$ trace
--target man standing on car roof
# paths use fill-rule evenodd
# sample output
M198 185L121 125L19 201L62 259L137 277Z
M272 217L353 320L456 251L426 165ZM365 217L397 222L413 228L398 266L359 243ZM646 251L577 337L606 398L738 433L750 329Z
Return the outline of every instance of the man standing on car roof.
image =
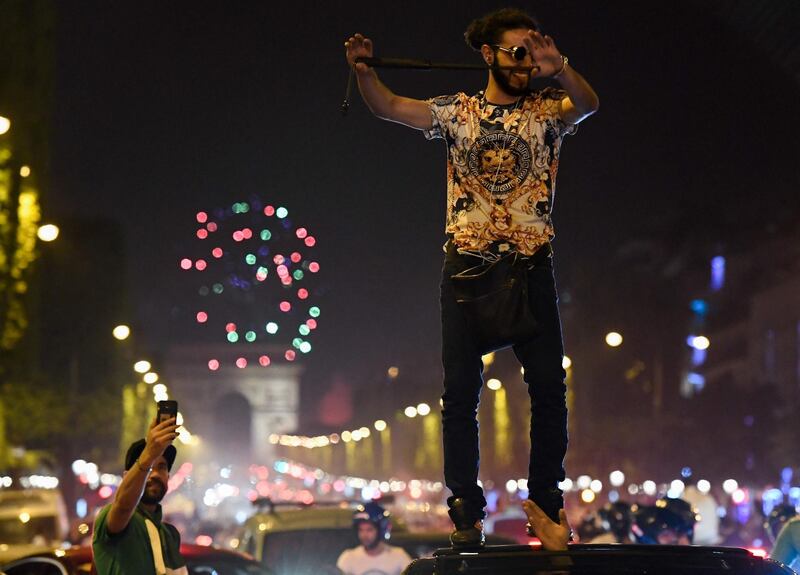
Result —
M373 41L356 33L345 42L347 61L354 69L362 98L375 116L420 130L429 139L444 139L448 150L446 245L440 292L444 386L442 415L445 483L452 493L447 502L455 528L450 539L455 547L483 546L486 499L478 482L479 436L476 417L482 384L483 367L477 330L470 327L456 298L453 276L512 254L526 265L527 298L538 328L533 338L512 341L514 353L522 365L531 401L531 448L528 483L529 497L558 526L564 498L558 484L566 478L563 463L568 443L566 393L562 338L551 250L554 229L551 216L562 140L577 130L577 124L597 111L600 101L592 88L557 48L553 39L543 34L532 16L508 7L472 21L465 33L466 42L478 53L487 67L487 87L472 96L462 92L423 101L397 95L380 81L374 69L359 59L373 57ZM560 86L531 91L530 76L553 79Z
M399 575L412 560L410 556L400 547L391 546L385 541L389 540L391 524L390 519L391 513L375 502L370 502L357 508L353 516L353 526L357 533L360 545L354 548L343 551L337 561L337 567L346 575Z
M93 556L98 575L188 575L188 571L180 554L180 535L175 527L162 521L161 501L167 493L169 474L177 453L172 443L177 436L177 425L174 417L157 424L155 420L150 427L146 439L141 439L130 445L125 458L125 472L114 501L100 510L95 521L93 537Z

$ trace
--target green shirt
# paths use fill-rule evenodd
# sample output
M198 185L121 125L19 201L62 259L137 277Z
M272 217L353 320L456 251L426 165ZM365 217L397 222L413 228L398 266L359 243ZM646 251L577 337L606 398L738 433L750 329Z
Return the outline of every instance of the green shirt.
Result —
M150 519L158 529L160 538L164 563L168 570L174 570L184 566L185 562L179 553L180 535L174 526L162 522L162 510L159 504L154 514L149 513L139 505L125 529L119 533L111 534L107 528L107 515L112 505L108 505L101 509L95 520L93 538L93 551L94 561L98 575L156 575L153 556L145 519Z

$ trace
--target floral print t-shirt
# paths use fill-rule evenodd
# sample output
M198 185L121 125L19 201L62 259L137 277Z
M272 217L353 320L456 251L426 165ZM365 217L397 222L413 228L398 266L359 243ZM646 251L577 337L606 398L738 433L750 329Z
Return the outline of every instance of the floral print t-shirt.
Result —
M496 241L512 243L516 250L526 255L531 255L555 236L551 217L561 141L564 135L574 133L577 126L565 124L559 117L559 103L566 95L565 91L548 88L528 95L514 104L496 105L486 101L482 91L472 97L462 93L428 99L434 125L423 133L428 139L444 138L448 149L447 174L447 218L445 232L452 237L459 250L483 251Z

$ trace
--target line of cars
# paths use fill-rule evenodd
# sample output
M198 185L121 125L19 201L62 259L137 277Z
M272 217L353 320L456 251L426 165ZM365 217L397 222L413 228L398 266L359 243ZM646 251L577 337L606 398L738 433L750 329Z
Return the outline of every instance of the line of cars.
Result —
M796 575L789 568L741 549L717 547L654 545L572 545L567 552L550 552L500 536L487 536L487 548L457 551L449 548L448 534L444 532L411 532L401 521L395 520L390 543L403 548L415 560L406 568L407 575L612 575ZM267 501L244 523L236 551L204 546L183 544L180 549L186 560L190 575L337 575L336 560L342 551L357 544L352 525L353 509L349 504L302 506L273 505ZM0 567L3 575L94 575L90 546L43 551Z

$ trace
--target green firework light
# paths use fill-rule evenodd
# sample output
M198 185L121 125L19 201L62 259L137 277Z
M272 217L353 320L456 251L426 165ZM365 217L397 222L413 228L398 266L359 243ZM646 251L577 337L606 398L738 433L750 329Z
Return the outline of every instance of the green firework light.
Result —
M313 297L318 294L320 264L313 255L317 240L306 228L293 226L288 208L266 204L257 199L233 202L229 207L197 212L195 216L197 227L190 254L180 260L179 264L184 274L194 274L201 284L194 288L191 303L196 324L207 337L236 346L236 358L232 361L216 357L207 358L207 366L212 372L224 367L263 367L295 361L302 355L310 354L321 311Z

